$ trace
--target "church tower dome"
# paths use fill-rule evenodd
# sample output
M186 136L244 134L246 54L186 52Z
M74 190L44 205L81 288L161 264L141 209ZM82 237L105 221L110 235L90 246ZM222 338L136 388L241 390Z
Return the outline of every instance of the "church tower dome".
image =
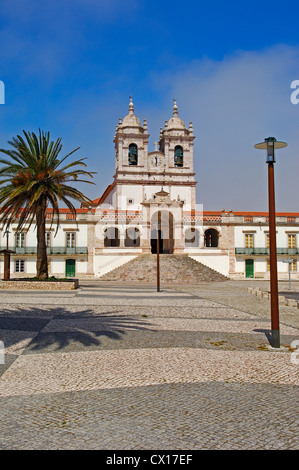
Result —
M183 121L178 115L178 107L176 102L174 99L173 113L173 117L168 121L164 131L168 133L172 131L182 131L187 133L188 132L186 127Z
M132 98L130 96L129 113L124 117L123 122L120 118L116 129L116 133L114 139L115 149L116 174L118 179L130 177L137 177L144 169L146 165L148 149L148 141L149 135L147 131L147 124L145 119L142 126L139 119L134 113L134 106Z
M129 111L128 115L126 115L121 124L121 119L117 129L119 131L117 132L128 133L143 133L144 129L141 124L139 119L138 118L134 113L134 106L132 98L130 96Z

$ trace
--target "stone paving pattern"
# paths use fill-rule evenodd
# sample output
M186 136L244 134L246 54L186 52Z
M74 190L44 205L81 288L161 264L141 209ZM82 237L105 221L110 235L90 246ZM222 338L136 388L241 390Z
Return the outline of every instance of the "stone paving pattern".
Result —
M268 287L254 281L231 281L188 286L162 286L162 292L157 293L154 285L146 285L85 281L77 292L0 292L0 338L5 344L5 364L0 365L0 394L2 435L0 441L0 449L165 449L182 450L205 449L298 449L298 399L299 365L291 362L291 343L299 338L298 310L282 306L280 310L281 324L281 350L276 350L269 345L270 325L269 301L249 294L246 288L253 286Z

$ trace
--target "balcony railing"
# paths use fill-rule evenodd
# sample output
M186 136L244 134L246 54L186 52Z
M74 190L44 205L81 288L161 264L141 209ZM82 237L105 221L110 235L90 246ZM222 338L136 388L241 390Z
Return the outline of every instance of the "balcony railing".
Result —
M235 248L235 254L238 255L270 255L270 249L268 248L259 248L255 247L257 248ZM281 247L277 248L277 255L286 255L290 256L295 255L299 255L299 248L279 248Z
M53 246L55 247L48 247L47 250L47 254L52 255L85 255L89 252L88 251L87 247L57 247ZM24 255L36 254L37 252L37 247L35 246L33 247L10 247L8 248L17 254Z

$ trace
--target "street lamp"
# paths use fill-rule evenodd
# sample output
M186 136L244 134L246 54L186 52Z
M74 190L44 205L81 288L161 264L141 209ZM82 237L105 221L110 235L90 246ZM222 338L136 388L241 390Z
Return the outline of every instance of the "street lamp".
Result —
M7 227L3 235L3 238L6 234L6 249L0 251L4 254L4 280L9 280L10 278L10 254L14 252L10 250L9 249L9 234L10 232Z
M288 263L288 269L289 281L289 285L288 290L291 290L291 264L293 263L293 259L287 259L283 260L284 263Z
M159 246L160 240L160 213L158 213L157 233L157 292L160 292L160 261L159 257L160 253L160 244Z
M271 302L271 318L272 340L272 346L276 348L280 348L279 314L278 299L277 263L276 234L275 205L274 171L275 155L275 149L285 148L288 145L284 142L277 141L274 137L268 137L261 143L256 144L254 147L257 149L263 149L267 150L267 155L266 162L268 165L268 180L269 214L269 227L270 249L270 280Z

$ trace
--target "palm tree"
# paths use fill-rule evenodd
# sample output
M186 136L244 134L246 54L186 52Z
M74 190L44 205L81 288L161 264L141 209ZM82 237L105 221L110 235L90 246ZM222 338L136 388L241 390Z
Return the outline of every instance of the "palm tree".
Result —
M92 183L84 177L92 177L92 173L81 168L86 166L84 158L66 163L67 158L80 148L74 150L62 158L58 158L62 148L61 138L50 142L50 133L39 130L38 136L34 133L23 131L24 137L19 135L8 142L12 149L0 149L1 153L11 158L0 158L0 164L5 165L0 168L0 221L6 229L19 215L18 230L28 224L28 229L35 220L37 231L37 255L36 270L38 279L48 279L48 271L46 237L46 211L48 207L52 207L52 218L51 223L53 223L56 215L57 230L59 223L59 202L64 203L75 216L76 210L69 197L84 204L90 204L90 200L81 192L67 183L80 182Z

